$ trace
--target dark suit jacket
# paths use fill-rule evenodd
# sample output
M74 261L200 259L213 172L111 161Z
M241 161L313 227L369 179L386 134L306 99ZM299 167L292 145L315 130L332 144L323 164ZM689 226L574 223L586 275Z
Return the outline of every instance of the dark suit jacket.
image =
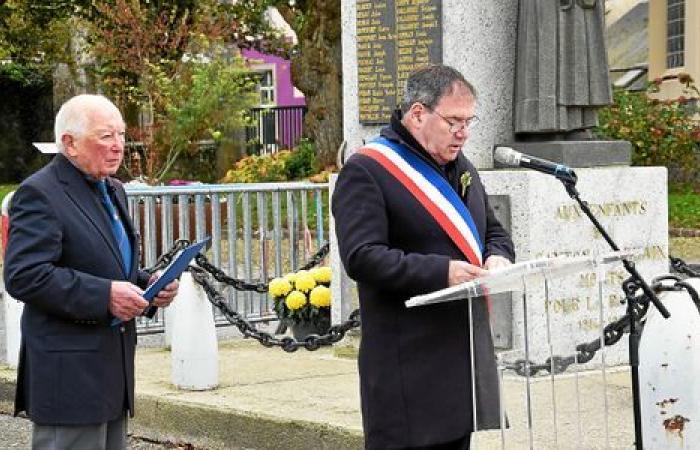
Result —
M25 304L21 324L22 338L14 413L25 411L35 423L57 425L91 424L114 420L128 409L133 416L135 328L134 320L113 328L108 307L111 280L127 280L145 288L149 274L137 270L139 258L138 243L127 212L125 191L117 180L109 179L119 211L132 244L132 273L125 273L109 220L96 190L81 172L60 153L51 163L24 181L14 195L11 203L9 239L5 256L4 276L8 293Z
M366 449L381 449L427 446L458 439L473 429L472 402L472 373L470 361L470 326L468 302L457 301L408 309L403 302L412 296L446 288L448 280L448 264L451 259L466 260L458 248L408 191L376 161L362 154L352 155L341 171L334 190L332 204L340 255L348 275L357 281L362 321L362 337L359 356L361 399ZM479 237L485 245L484 260L491 255L500 255L513 260L513 242L494 216L475 168L461 153L456 161L443 169L430 160L436 171L445 176L467 205L478 229ZM487 309L485 301L474 301L473 321L477 423L479 429L497 427L499 423L496 369ZM393 119L392 126L381 131L384 137L405 144L421 157L430 159L403 127ZM471 173L472 181L466 196L461 196L460 175L466 171Z

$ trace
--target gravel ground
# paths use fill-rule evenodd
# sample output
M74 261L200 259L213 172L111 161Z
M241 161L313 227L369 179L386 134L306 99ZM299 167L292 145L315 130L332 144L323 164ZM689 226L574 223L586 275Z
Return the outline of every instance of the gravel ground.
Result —
M31 438L31 423L28 419L14 417L4 414L0 414L0 449L4 450L15 449L29 449ZM180 445L158 443L154 443L130 437L128 449L133 450L158 450L169 449L196 450L192 446L180 444Z
M27 419L17 418L4 414L0 414L0 444L0 449L28 449L30 446L30 436L31 424Z

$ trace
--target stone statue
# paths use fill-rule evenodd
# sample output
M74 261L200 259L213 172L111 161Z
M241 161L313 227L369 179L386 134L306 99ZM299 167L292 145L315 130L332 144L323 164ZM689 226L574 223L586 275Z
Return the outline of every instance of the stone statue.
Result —
M604 0L520 0L518 31L514 113L514 130L518 140L556 140L579 139L591 134L586 130L597 124L597 108L608 104L612 101L604 36Z

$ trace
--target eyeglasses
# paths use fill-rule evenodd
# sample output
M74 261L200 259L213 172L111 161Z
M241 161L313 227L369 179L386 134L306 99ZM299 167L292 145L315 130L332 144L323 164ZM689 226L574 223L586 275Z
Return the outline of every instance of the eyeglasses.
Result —
M449 132L453 134L464 130L470 131L479 121L478 115L473 116L463 121L457 121L451 120L445 117L438 112L434 109L424 104L423 105L424 107L434 113L439 117L445 121L449 126Z

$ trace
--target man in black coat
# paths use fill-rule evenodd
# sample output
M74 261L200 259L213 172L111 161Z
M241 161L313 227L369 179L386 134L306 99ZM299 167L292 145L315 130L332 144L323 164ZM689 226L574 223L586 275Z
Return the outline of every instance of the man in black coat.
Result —
M113 177L123 160L125 126L119 111L107 98L93 95L80 95L68 100L57 113L55 126L56 142L60 152L48 165L24 181L11 201L9 238L5 258L4 276L8 293L25 303L21 324L22 336L14 414L25 411L33 422L32 449L122 449L126 447L127 411L134 416L134 357L136 334L134 319L149 306L141 294L151 280L147 272L138 270L139 248L136 235L128 215L126 197L123 186ZM166 307L177 293L177 282L172 282L153 301L154 306ZM123 322L114 325L115 318Z
M366 449L424 448L468 449L472 430L499 427L499 395L487 300L477 298L470 307L466 300L407 309L404 304L409 297L438 290L473 279L495 268L506 266L515 259L512 240L494 216L476 169L460 151L476 121L474 89L459 72L447 66L435 65L416 71L408 78L403 102L381 135L349 158L339 175L331 201L341 258L348 275L358 282L362 323L359 367L363 423Z

